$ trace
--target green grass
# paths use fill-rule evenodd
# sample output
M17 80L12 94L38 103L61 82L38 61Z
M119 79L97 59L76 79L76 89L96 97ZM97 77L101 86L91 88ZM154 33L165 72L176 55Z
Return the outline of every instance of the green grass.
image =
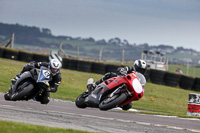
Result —
M21 123L12 122L6 121L0 121L0 132L3 133L14 133L12 132L19 133L89 133L85 131L84 131L69 129L55 128L51 127L39 126L29 124Z
M145 92L143 97L141 100L133 102L133 108L136 109L147 110L164 113L168 115L171 115L186 116L187 110L188 101L189 93L199 93L190 90L186 90L176 87L170 87L162 85L153 84L149 82L148 82L145 88ZM56 93L51 93L51 97L60 99L67 100L75 101L76 97L80 95L82 92L86 90L86 85L87 79L91 77L95 79L95 81L102 77L103 75L98 74L81 72L77 71L74 71L66 69L62 69L61 71L62 75L62 81ZM26 62L13 61L0 58L0 72L2 76L0 78L0 91L5 93L8 89L10 85L10 79L15 77L15 75L19 73L25 63Z
M147 84L144 97L139 101L135 102L134 103L133 107L138 109L145 110L149 110L153 111L160 112L170 115L186 115L187 109L189 92L190 94L192 91L180 89L180 88L169 87L161 85L156 85L151 83L147 83ZM194 91L193 93L195 93Z

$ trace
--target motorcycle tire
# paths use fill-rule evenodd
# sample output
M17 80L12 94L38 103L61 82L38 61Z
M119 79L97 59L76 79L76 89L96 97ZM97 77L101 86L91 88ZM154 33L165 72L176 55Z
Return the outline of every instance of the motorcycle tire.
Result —
M13 94L10 99L11 100L13 101L20 100L29 92L34 88L33 84L30 84L28 85L19 91Z
M86 108L87 106L84 101L85 101L85 98L89 95L87 94L89 93L85 92L83 93L79 96L77 98L75 102L76 106L79 108Z
M122 93L118 96L114 95L117 96L109 102L106 102L111 98L107 98L102 101L99 105L99 109L102 110L104 110L105 111L116 107L124 101L127 97L125 93Z

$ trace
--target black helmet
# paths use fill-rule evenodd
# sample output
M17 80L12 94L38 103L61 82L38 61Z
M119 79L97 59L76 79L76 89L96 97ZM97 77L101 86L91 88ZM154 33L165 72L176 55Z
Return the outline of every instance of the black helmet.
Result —
M140 59L137 60L136 59L133 65L133 67L135 71L140 73L144 75L147 69L147 65L145 61Z
M59 71L62 66L61 62L56 59L51 59L49 65L51 71L53 75L56 75Z

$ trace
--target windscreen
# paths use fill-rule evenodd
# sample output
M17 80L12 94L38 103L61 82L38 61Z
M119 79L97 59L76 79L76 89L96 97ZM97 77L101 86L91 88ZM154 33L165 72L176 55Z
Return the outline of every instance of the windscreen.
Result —
M43 82L48 81L46 82L53 80L51 78L51 74L50 70L46 69L48 68L42 67L41 66L40 71L37 82Z
M140 82L143 87L146 85L146 80L144 76L140 73L136 72L136 74Z

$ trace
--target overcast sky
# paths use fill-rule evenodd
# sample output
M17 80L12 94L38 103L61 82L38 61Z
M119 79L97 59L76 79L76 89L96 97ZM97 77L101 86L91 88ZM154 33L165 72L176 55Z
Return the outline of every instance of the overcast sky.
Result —
M111 38L118 37L122 40L124 39L128 40L131 44L135 43L138 44L147 43L150 45L155 45L164 44L174 46L175 48L181 46L185 48L191 48L200 51L200 0L0 0L0 22L12 24L16 24L16 23L29 26L36 26L42 28L49 28L52 32L53 35L63 35L75 37L84 37L82 38L92 37L96 40L104 39L107 40Z

